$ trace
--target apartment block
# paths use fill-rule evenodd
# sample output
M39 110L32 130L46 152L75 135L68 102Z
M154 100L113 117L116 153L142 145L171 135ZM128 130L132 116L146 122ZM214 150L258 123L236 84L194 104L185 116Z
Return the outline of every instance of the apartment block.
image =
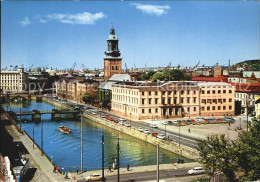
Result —
M12 93L16 92L27 91L29 86L28 73L24 72L24 68L18 68L18 70L16 71L1 71L1 87L4 93Z
M82 77L65 77L56 83L56 95L60 98L73 101L80 103L83 103L82 96L87 92L94 97L98 96L97 95L98 88L99 84L99 82L92 80L87 80Z
M230 84L222 82L199 82L198 85L201 91L200 94L200 103L201 115L204 116L233 116L235 113L235 87Z

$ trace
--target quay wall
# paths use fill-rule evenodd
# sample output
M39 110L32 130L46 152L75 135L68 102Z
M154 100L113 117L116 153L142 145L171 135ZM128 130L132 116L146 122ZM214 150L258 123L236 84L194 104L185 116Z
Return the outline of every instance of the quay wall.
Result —
M189 147L181 145L181 147L179 147L179 144L172 141L163 140L152 136L153 135L148 135L144 133L137 130L135 129L137 128L126 127L107 120L99 117L97 116L93 116L86 112L84 112L83 115L84 117L103 125L107 126L111 128L121 132L137 138L144 141L154 145L159 145L159 147L175 153L190 159L197 161L199 158L199 153L196 149Z
M159 147L180 155L193 160L197 161L199 158L199 152L195 149L187 146L181 145L179 148L179 144L175 142L171 141L164 140L151 136L153 135L148 135L142 132L139 132L136 128L128 127L123 126L113 122L109 121L104 118L101 118L97 116L91 115L85 111L83 114L84 117L89 119L93 121L111 128L118 131L129 135L154 145L159 145ZM56 101L53 101L43 97L43 101L50 104L55 105L55 106L68 109L72 109L71 107L62 105L62 104Z

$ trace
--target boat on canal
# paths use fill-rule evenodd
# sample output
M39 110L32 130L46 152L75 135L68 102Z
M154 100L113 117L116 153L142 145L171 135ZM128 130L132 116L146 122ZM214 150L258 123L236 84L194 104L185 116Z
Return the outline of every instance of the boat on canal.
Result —
M71 133L71 129L70 129L67 127L63 125L61 126L59 126L58 129L59 131L66 134L70 134Z

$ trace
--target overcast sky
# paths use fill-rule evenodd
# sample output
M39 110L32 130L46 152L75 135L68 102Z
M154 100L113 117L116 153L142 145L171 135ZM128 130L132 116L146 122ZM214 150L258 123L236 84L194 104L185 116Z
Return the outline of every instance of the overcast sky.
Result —
M259 59L260 55L259 50L260 35L259 24L260 20L259 9L260 4L256 1L224 1L220 2L200 1L115 1L84 2L54 1L45 2L41 1L3 1L1 18L2 28L2 61L3 67L11 65L38 66L47 66L60 69L71 68L74 62L79 66L75 68L80 69L82 64L89 68L103 68L104 51L106 50L106 40L109 34L112 22L119 39L119 46L123 60L123 69L126 62L129 69L135 65L142 68L147 62L147 67L165 66L172 62L172 66L195 66L199 60L201 65L212 65L218 62L221 65L227 65L229 58L232 63L250 59Z

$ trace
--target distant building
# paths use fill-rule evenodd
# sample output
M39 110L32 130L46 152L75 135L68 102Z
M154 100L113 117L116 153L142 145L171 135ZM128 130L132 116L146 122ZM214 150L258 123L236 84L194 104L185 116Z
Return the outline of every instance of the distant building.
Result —
M260 71L243 71L243 77L252 77L253 74L255 78L259 79L260 77Z
M84 77L64 77L64 78L57 82L56 85L56 95L60 98L73 101L80 103L83 103L82 96L87 92L92 96L95 98L97 95L98 88L99 84L99 82L92 80L87 79L89 80L84 79Z
M239 83L237 84L233 83L233 84L235 87L236 94L235 95L235 99L238 103L238 108L241 108L241 111L237 111L238 113L247 115L253 112L255 108L255 99L260 96L260 83Z
M98 88L98 98L101 102L102 101L106 100L111 101L112 95L112 84L119 82L132 81L131 76L128 74L114 74L109 80L105 81L102 83L101 84Z
M228 80L228 78L223 76L219 76L217 77L192 77L192 81L196 81L207 82L227 82Z
M115 29L113 28L111 28L109 38L108 36L107 43L107 49L105 52L104 65L104 79L105 81L110 79L114 74L120 74L122 71L122 59L120 56L121 54L118 45L119 40L118 39L115 33Z
M3 91L3 93L12 93L16 92L27 91L29 86L28 73L27 73L23 70L25 69L21 67L16 71L1 71L1 87Z
M255 100L255 109L256 117L259 121L260 119L260 97L257 97Z
M223 76L221 75L223 75L223 71L222 66L218 66L218 64L215 66L213 66L213 77Z

